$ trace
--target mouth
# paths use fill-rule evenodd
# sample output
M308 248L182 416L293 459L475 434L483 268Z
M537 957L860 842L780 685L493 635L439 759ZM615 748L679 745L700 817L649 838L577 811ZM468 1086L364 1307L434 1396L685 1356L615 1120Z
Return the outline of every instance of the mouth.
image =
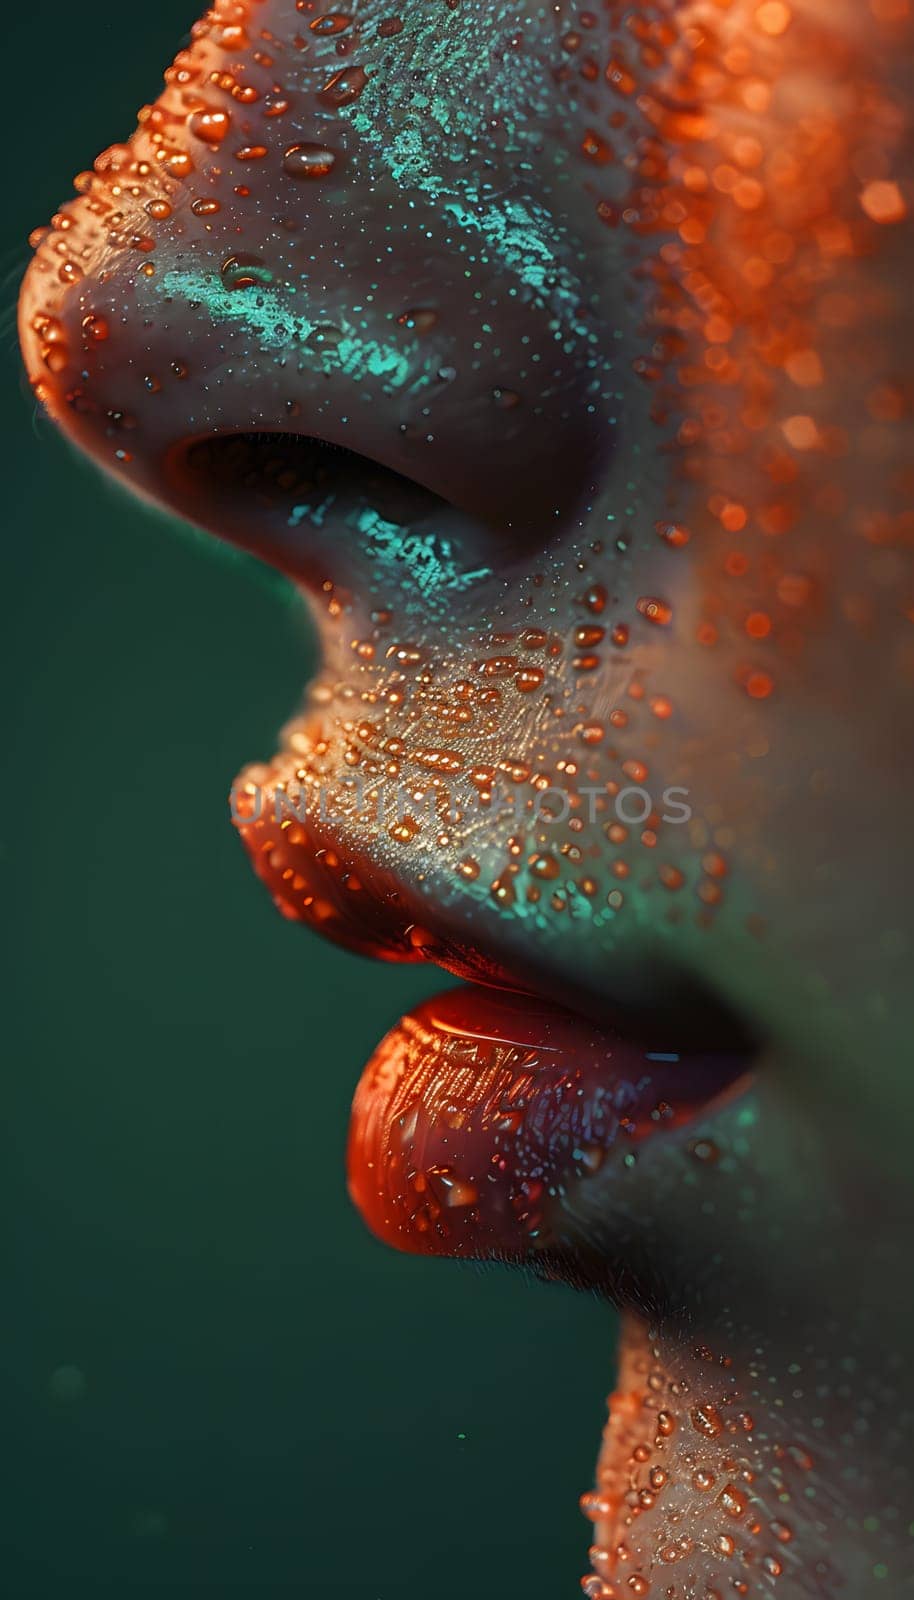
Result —
M349 1193L372 1232L395 1248L415 1253L523 1261L545 1274L582 1281L616 1298L646 1298L647 1276L633 1260L588 1259L566 1218L565 1202L579 1183L623 1181L647 1144L714 1160L707 1130L715 1115L749 1087L757 1043L719 1000L685 975L655 974L651 1001L617 983L580 991L522 954L473 935L473 922L434 902L379 844L383 805L380 759L357 801L338 780L338 724L314 710L286 730L284 749L271 764L246 768L233 791L234 819L255 869L284 915L359 953L387 961L434 963L465 982L405 1014L380 1042L362 1074L353 1105L348 1151ZM410 828L409 816L388 822L388 833Z

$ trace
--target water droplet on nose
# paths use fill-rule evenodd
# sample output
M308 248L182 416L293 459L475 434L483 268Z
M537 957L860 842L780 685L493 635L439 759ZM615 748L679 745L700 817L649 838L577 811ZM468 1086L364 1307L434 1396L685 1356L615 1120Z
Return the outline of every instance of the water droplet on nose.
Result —
M227 112L220 110L202 110L193 113L189 119L189 131L203 142L215 146L220 145L229 131L231 119Z
M89 313L83 318L81 326L85 338L96 343L105 341L109 336L109 328L106 319L102 316L95 313Z
M407 309L396 318L397 324L412 332L416 332L421 335L429 333L438 323L438 314L436 309L425 307Z
M315 326L304 341L306 347L313 350L322 351L335 351L342 342L344 337L343 331L335 325L328 323L322 323Z
M177 180L182 180L189 176L194 170L194 164L187 152L175 151L167 157L164 163L166 170L170 176Z
M345 68L331 76L324 85L319 94L324 103L336 107L343 107L352 103L361 95L367 81L365 70L359 66Z
M221 273L222 280L227 289L234 291L258 285L265 285L272 282L272 274L260 257L243 253L237 253L228 257L222 264Z
M331 12L314 19L309 24L310 31L320 36L333 35L340 33L350 27L352 20L350 16L337 12Z
M285 152L283 160L283 170L287 176L297 179L308 179L324 177L332 171L337 159L335 152L317 143L301 143L289 147Z

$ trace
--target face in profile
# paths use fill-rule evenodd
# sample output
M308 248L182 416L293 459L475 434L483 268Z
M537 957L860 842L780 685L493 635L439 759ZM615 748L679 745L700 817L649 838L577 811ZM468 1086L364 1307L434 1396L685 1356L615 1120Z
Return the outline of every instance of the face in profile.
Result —
M583 1592L594 1600L901 1596L912 1581L906 1285L911 1241L911 737L914 676L911 227L914 192L906 72L912 43L908 0L639 0L630 6L484 0L363 0L336 12L309 0L221 0L194 29L131 138L104 151L36 243L20 301L21 347L36 396L70 439L130 490L277 566L306 597L320 633L321 665L271 759L243 768L231 811L254 868L284 916L375 959L433 963L467 981L405 1017L379 1045L356 1090L349 1141L349 1189L369 1228L403 1251L501 1260L611 1296L625 1310L619 1368L586 1512L593 1526Z

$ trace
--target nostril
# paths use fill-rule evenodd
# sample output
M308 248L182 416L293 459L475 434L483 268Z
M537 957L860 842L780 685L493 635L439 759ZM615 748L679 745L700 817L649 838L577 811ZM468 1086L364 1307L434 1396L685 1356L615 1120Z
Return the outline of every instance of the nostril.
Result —
M186 438L169 449L162 464L163 497L177 512L275 565L314 589L331 580L363 594L384 587L387 595L410 588L420 589L425 602L474 580L492 575L485 559L498 533L413 479L353 449L306 434L266 429L243 429Z
M298 522L317 520L346 501L350 507L359 501L371 506L378 517L403 525L414 524L450 511L449 503L411 479L351 449L307 435L266 430L242 430L192 439L174 447L165 468L174 490L189 494L191 504L206 504L244 520L260 511L287 516Z

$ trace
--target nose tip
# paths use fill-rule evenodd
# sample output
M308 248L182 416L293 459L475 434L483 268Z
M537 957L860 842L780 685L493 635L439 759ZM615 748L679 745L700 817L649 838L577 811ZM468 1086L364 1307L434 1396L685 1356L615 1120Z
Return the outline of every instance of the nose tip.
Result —
M128 142L105 151L40 238L20 296L20 341L36 395L72 441L134 490L296 572L310 566L302 529L328 512L327 463L316 447L341 447L382 471L389 489L403 478L494 527L544 531L574 507L607 445L591 331L574 255L536 196L518 191L518 173L507 154L486 146L486 193L511 190L510 203L467 205L466 179L431 183L415 163L408 181L397 165L419 138L423 113L401 112L395 138L390 125L391 83L402 81L410 60L409 30L382 18L369 29L341 11L318 16L303 0L223 0L196 28ZM342 457L331 457L335 485Z

